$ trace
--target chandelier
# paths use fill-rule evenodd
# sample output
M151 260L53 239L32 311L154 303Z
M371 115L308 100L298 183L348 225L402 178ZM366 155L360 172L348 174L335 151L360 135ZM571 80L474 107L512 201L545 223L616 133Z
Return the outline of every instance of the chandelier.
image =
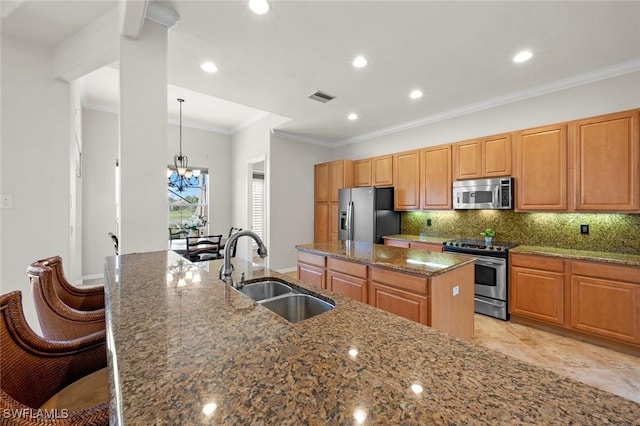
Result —
M178 98L177 100L180 104L179 144L179 154L174 156L174 169L168 168L167 170L168 186L175 188L179 192L183 191L187 188L192 188L199 187L200 184L199 179L201 171L198 169L188 169L188 157L182 153L182 104L185 99Z

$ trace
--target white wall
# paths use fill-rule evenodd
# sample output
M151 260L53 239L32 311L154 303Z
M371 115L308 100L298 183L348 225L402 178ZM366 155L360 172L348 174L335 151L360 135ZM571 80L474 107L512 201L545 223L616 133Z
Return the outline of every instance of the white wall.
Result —
M622 76L498 107L415 128L365 141L336 148L334 152L334 159L346 158L356 159L453 142L538 126L640 107L640 72Z
M2 156L0 160L1 185L0 190L1 194L14 194L14 208L0 210L0 243L2 247L2 257L0 261L0 292L4 293L14 290L22 290L25 314L29 323L35 330L39 331L26 270L29 264L38 259L54 255L61 255L65 265L69 260L69 214L70 198L69 191L70 91L68 83L51 79L50 50L2 35L1 46L1 74L2 97L1 138Z
M116 231L115 188L115 164L118 157L118 114L83 109L82 114L83 119L82 124L84 147L82 162L83 203L82 208L83 231L82 246L82 276L88 278L104 275L104 257L115 255L113 245L107 234Z
M244 229L251 229L248 222L249 194L250 183L249 178L249 162L261 158L265 161L265 186L267 190L266 211L267 235L265 243L269 251L271 239L269 228L270 214L270 159L269 148L272 129L289 120L276 114L269 114L254 124L238 132L232 136L232 160L231 179L232 195L230 199L232 203L231 225ZM237 252L237 257L250 259L248 238L243 238L238 241ZM266 258L266 265L270 262L270 258Z
M83 243L83 276L90 277L103 274L104 257L113 255L113 246L106 233L115 231L115 161L117 157L118 115L106 112L83 109L83 137L84 141L83 166L83 187L84 191L83 218L84 222ZM211 221L209 231L226 234L231 225L231 206L229 202L231 195L231 136L183 126L183 151L189 158L190 166L207 168L210 174L209 211ZM177 153L179 148L179 126L167 124L166 165L173 164L173 155ZM168 231L162 235L168 237Z
M314 242L314 164L327 161L331 155L331 150L324 147L292 141L272 135L270 151L271 164L270 171L271 180L270 191L270 242L269 249L270 268L277 270L293 268L297 263L297 253L295 245Z

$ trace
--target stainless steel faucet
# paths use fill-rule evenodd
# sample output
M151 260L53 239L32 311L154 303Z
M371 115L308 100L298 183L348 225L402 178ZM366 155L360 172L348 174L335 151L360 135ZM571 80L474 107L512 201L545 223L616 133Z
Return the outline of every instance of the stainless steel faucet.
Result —
M266 247L258 235L251 231L247 230L234 233L227 241L225 244L224 255L224 262L219 271L219 278L223 280L227 284L233 287L238 288L236 284L233 281L232 276L233 266L231 263L231 254L232 248L240 237L244 236L248 236L254 239L258 245L257 254L262 258L267 257L267 249ZM243 285L243 279L240 285Z

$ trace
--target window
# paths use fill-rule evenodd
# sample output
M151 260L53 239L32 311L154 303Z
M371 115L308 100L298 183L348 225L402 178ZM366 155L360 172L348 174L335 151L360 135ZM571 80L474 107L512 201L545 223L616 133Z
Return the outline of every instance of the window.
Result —
M189 221L195 217L200 219L205 225L209 222L208 207L208 171L202 169L197 181L192 177L190 184L181 191L176 186L169 183L167 187L168 193L168 205L169 227L174 228L182 228L187 227ZM168 177L168 182L178 178L174 170Z
M251 207L252 211L251 218L251 229L262 239L264 239L264 174L260 173L253 173L251 199L252 197Z

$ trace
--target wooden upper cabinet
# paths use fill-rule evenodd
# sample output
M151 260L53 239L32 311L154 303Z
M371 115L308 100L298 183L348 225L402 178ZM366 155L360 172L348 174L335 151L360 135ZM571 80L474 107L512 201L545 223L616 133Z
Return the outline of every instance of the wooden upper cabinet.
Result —
M463 179L480 178L482 175L481 156L482 148L479 140L469 140L471 141L460 142L453 144L453 155L454 175L455 179Z
M451 145L444 145L425 149L420 152L421 156L421 163L420 167L421 175L420 179L421 191L421 208L426 210L439 209L452 209L452 184L451 161Z
M372 158L368 158L354 161L354 186L359 187L365 187L372 186Z
M354 172L353 161L349 160L339 160L328 163L329 189L329 201L336 202L338 201L338 190L342 188L349 188L354 186Z
M393 154L394 190L394 208L399 211L406 210L416 210L420 208L419 185L420 152L417 150Z
M385 155L372 158L372 186L393 186L394 183L393 178L393 155Z
M329 201L329 163L322 163L320 164L316 164L314 168L315 174L314 198L315 202L325 202Z
M567 140L567 124L543 127L518 132L515 139L516 177L516 210L523 211L566 211L568 207L567 200L568 167L567 158L568 149Z
M453 154L454 176L455 180L504 176L510 176L512 173L512 135L509 133L475 140L460 142L453 144Z
M635 110L586 119L574 122L575 160L575 211L640 211L640 143L638 127L639 111Z

